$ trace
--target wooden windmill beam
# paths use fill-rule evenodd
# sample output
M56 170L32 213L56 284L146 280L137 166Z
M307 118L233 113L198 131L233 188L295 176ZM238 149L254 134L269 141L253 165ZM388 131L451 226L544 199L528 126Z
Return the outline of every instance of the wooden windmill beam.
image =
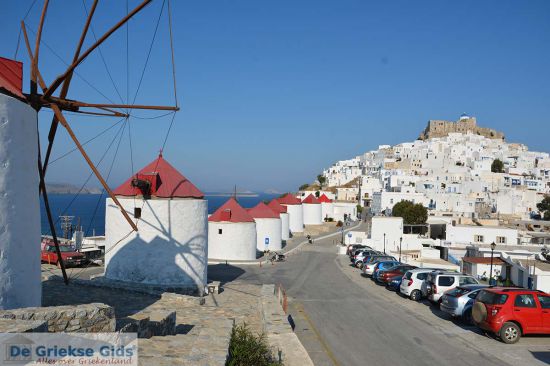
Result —
M120 108L131 109L154 110L175 111L179 111L179 107L175 106L164 106L146 105L124 104L109 104L93 103L89 103L73 100L63 100L68 105L76 107L93 108ZM58 98L53 97L52 100L57 100Z
M41 40L42 31L49 3L49 0L45 0L40 18L39 26L37 30L35 46L34 57L31 58L31 94L36 94L37 90L37 76L36 71L38 66L39 48Z
M74 70L81 62L113 33L117 30L123 25L132 17L152 1L153 0L145 0L129 13L121 20L110 29L99 39L79 57L76 61L72 63L64 73L56 78L56 80L48 87L44 93L45 98L50 97L53 93L60 85Z
M53 103L50 106L56 115L59 121L67 130L67 131L75 143L77 147L96 176L113 201L120 209L123 215L134 231L138 231L137 225L132 220L122 206L97 169L80 143L66 120L57 104ZM22 27L23 33L29 54L31 58L33 57L24 22L22 22ZM40 86L43 90L46 89L46 85L38 68L36 70L36 75Z
M72 63L75 63L79 56L91 22L93 16L95 12L98 2L98 0L94 0L86 21L85 25L81 34L80 39L74 54ZM52 118L50 129L48 135L48 144L44 159L43 166L43 174L45 175L52 149L58 125L58 121L55 115ZM61 92L60 93L60 98L66 98L72 78L74 72L70 72L65 80L64 80ZM35 53L36 56L36 50Z

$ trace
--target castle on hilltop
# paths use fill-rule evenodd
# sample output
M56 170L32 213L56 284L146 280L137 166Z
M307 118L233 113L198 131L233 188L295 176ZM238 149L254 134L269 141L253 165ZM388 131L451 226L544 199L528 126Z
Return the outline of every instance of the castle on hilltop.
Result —
M465 134L469 132L489 138L504 140L505 138L503 133L493 129L477 126L477 122L475 117L471 117L464 113L463 113L457 122L441 120L430 120L425 130L420 134L419 139L422 140L426 140L432 138L448 136L449 133L461 133Z

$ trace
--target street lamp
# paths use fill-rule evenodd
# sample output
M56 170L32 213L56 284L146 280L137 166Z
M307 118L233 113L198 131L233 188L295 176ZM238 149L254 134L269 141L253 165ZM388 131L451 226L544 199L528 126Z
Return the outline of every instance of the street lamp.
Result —
M383 234L384 238L384 254L386 254L386 233Z
M403 245L403 237L400 237L399 240L399 262L401 262L401 248Z
M342 237L341 241L342 245L345 245L344 240L344 228L343 225L341 229Z
M490 270L489 285L492 285L493 273L492 268L493 270L493 259L494 251L496 247L496 245L494 242L490 245L491 249L491 255Z

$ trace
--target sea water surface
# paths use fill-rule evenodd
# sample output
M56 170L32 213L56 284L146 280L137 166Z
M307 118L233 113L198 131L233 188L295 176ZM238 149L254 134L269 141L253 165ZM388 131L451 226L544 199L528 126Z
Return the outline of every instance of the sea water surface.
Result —
M60 224L59 216L63 215L74 216L71 223L74 225L80 224L85 232L85 236L98 235L104 235L105 221L105 209L106 195L96 194L52 194L48 195L50 206L55 223L55 228L58 235L62 236L62 230ZM238 201L243 207L248 208L252 207L264 200L270 200L279 196L279 194L269 194L261 193L256 196L248 196L238 197ZM208 201L208 212L211 214L228 200L229 196L210 195L206 193L205 197ZM48 235L51 233L47 219L44 203L41 198L41 224L42 234Z

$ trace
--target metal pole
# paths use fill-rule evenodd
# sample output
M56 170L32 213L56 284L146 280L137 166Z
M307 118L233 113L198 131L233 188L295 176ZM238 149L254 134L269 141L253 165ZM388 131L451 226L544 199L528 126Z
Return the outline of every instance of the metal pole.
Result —
M399 262L401 262L401 248L403 245L403 237L402 237L400 238L399 239Z
M384 238L384 254L386 254L386 233L383 234Z
M491 285L491 281L493 276L492 272L493 264L493 254L494 250L495 249L491 248L491 257L490 268L489 281L489 285Z

